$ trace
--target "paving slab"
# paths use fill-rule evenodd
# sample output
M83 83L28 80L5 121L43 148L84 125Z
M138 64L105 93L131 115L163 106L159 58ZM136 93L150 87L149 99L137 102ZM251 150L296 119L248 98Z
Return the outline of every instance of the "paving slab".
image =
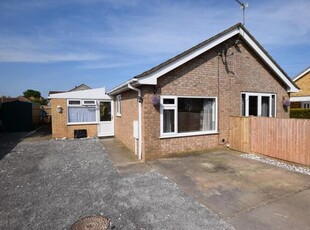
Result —
M303 191L308 191L310 187L310 176L290 171L253 160L247 159L240 157L240 153L227 150L209 152L204 154L181 157L161 159L154 161L148 162L149 165L179 185L182 190L194 197L202 204L211 209L224 218L231 221L236 229L241 228L240 222L249 223L246 227L251 226L251 222L247 218L246 214L258 208L267 210L270 204L281 201L286 202L286 198ZM294 215L288 215L288 221L302 223L304 228L301 229L307 229L310 225L310 219L301 215L300 218L303 218L303 222L298 219L294 219ZM266 222L273 227L277 225L270 220L268 223L268 217L271 213L262 211L260 215L266 215ZM308 200L308 205L310 200L306 192L304 198L299 201L301 204ZM279 228L286 229L288 222L283 221ZM257 225L259 229L265 229L263 217L261 221L262 225ZM260 216L255 221L259 222ZM294 208L299 209L298 204ZM310 209L302 209L306 212Z
M200 204L192 197L185 193L174 183L154 170L143 173L135 173L124 176L118 173L109 156L103 148L100 139L81 139L79 140L36 140L19 142L0 162L0 229L68 229L75 222L83 217L102 214L110 219L115 229L234 229L231 225L220 219L214 212Z
M104 138L100 139L105 149L109 155L113 163L117 170L121 175L125 175L137 173L145 173L151 171L152 169L150 166L143 161L138 159L138 157L121 142L116 138L112 137L108 138Z
M265 229L284 230L282 229L297 230L309 230L310 228L309 218L310 214L310 189L298 192L281 199L279 199L246 212L240 214L235 217L228 220L231 223L239 230L246 230L251 229L256 230Z

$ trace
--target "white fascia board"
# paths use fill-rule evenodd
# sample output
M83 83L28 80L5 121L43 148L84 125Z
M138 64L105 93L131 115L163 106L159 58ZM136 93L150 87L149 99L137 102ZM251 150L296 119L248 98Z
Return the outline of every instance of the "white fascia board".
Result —
M109 100L113 99L111 97L105 94L105 88L103 87L104 88L91 89L87 90L75 91L68 92L55 94L51 94L50 97L51 99L55 98L68 99L96 99Z
M304 71L295 78L293 79L294 83L296 81L305 75L309 72L310 72L310 67Z
M116 87L115 87L107 92L108 95L115 95L124 91L127 89L128 89L128 84L130 84L134 82L137 82L137 79L135 78L130 79L129 81L127 81L124 83Z
M292 102L299 102L310 101L310 96L299 96L297 97L291 97L290 100Z
M259 47L247 34L242 28L239 28L240 32L240 34L248 43L256 52L275 72L286 84L288 87L287 91L290 92L294 93L295 92L299 92L298 88L295 87L287 78L282 72Z
M158 84L157 83L157 79L168 72L176 68L189 61L203 53L207 51L221 43L239 33L238 29L236 27L236 29L218 38L211 42L188 54L177 60L158 70L146 76L139 79L138 80L139 84L154 85Z

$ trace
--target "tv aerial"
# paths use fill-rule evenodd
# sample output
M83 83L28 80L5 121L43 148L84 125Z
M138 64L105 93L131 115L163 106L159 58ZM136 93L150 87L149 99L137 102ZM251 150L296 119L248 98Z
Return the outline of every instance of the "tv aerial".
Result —
M248 6L248 3L242 3L242 2L238 0L234 0L238 3L239 3L240 7L243 11L243 27L245 24L245 10Z

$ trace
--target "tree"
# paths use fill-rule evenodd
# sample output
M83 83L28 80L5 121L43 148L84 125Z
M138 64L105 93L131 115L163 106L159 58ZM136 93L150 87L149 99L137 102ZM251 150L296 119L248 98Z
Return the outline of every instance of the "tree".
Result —
M29 99L31 100L32 99L40 99L41 97L41 93L38 91L30 89L27 89L27 90L23 92L24 96Z
M23 92L24 96L25 97L31 101L37 103L41 104L42 105L46 105L47 103L46 98L45 100L42 96L41 98L41 93L39 91L30 89L27 89L27 90Z

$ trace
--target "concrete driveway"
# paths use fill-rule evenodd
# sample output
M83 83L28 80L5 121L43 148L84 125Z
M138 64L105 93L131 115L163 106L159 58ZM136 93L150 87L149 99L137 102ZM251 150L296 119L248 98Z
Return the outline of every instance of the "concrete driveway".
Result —
M228 229L232 229L232 226L224 222L213 212L179 189L177 185L153 170L141 173L134 173L123 175L119 174L98 139L70 140L55 141L51 140L43 140L35 136L31 136L25 139L22 135L17 135L21 142L15 141L8 147L0 144L0 154L2 158L0 162L0 229L67 229L76 221L83 217L102 214L111 220L115 229ZM5 143L6 135L0 135L0 143Z
M240 153L227 150L206 153L205 154L182 157L161 159L147 163L153 168L160 173L166 176L181 187L181 189L195 198L201 203L215 212L230 223L237 229L310 229L310 176L293 172L253 160L241 158Z

